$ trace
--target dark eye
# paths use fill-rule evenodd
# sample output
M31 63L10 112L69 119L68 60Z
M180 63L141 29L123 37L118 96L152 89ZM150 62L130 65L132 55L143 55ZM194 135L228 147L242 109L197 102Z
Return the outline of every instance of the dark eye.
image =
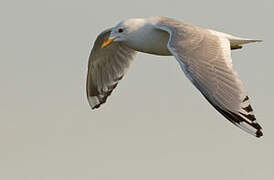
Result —
M123 29L121 28L117 30L119 31L117 32L122 33L123 31Z

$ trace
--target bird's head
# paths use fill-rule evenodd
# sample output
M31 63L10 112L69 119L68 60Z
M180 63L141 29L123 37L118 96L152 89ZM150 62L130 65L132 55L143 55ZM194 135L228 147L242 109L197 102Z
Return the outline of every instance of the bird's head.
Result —
M143 19L129 19L121 22L114 27L113 27L109 37L106 41L105 40L101 46L103 48L109 45L113 42L119 42L126 41L132 37L139 29L145 25L145 20Z

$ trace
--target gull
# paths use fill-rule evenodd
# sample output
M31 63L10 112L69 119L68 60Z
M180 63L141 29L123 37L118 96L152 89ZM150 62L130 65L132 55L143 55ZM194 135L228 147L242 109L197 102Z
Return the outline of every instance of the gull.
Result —
M242 38L209 29L202 28L191 24L170 18L156 16L158 17L140 18L133 18L122 21L114 27L107 29L98 35L91 52L89 59L86 88L89 104L92 109L99 108L101 104L105 103L107 98L123 77L127 71L137 52L141 52L155 55L168 56L174 56L183 71L187 77L213 107L227 119L235 125L245 131L257 137L261 137L263 135L261 126L257 122L252 108L250 104L250 99L244 86L237 74L233 69L232 65L231 50L242 48L242 45L253 42L260 42L261 40Z

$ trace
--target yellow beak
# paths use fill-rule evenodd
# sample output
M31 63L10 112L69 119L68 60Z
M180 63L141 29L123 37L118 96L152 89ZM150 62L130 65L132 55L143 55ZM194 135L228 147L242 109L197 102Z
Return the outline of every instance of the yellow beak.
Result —
M101 46L101 48L103 48L111 44L116 38L113 38L109 39L103 42Z

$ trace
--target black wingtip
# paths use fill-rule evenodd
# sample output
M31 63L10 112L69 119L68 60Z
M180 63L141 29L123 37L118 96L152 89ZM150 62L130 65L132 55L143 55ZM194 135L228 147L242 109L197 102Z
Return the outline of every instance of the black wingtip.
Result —
M93 111L94 110L99 108L101 104L98 104L93 107L91 107Z
M257 130L256 135L256 137L261 138L259 137L263 136L263 134L262 129L258 129L260 130Z
M254 115L250 114L247 115L240 112L239 113L240 115L239 115L228 110L225 110L214 104L207 96L203 94L204 96L213 107L225 117L231 122L239 127L241 127L240 124L242 122L244 122L249 125L256 129L256 132L252 133L252 135L253 135L259 138L259 137L263 136L262 127L255 121L256 119ZM247 95L243 101L244 102L248 100L249 100L249 97ZM251 107L247 107L246 109L243 110L250 111ZM247 119L251 121L248 121L242 117L248 118ZM239 116L242 115L244 117Z

